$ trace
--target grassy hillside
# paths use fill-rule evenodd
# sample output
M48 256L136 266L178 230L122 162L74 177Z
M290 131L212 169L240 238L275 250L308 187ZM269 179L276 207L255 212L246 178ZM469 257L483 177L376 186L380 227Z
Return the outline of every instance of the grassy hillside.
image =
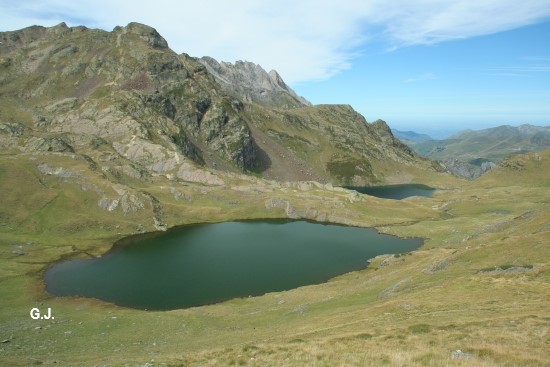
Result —
M229 366L233 365L296 366L372 365L409 366L474 365L479 366L546 366L550 361L547 352L550 315L547 302L550 296L549 201L550 151L511 158L501 167L473 183L447 180L433 198L412 198L402 201L383 200L305 183L280 184L241 176L226 177L227 187L174 184L160 177L135 190L152 194L162 203L162 217L169 225L199 221L286 216L290 213L264 204L276 197L289 202L296 210L291 213L326 215L332 220L377 227L380 231L405 236L425 236L425 246L411 254L375 258L367 269L338 277L328 283L185 310L150 312L123 308L90 299L50 297L44 291L41 275L49 262L64 258L103 253L115 239L138 230L139 223L151 229L153 206L146 203L144 211L124 215L121 206L109 213L97 208L94 195L82 188L82 177L101 188L105 179L95 176L86 163L58 154L58 160L82 176L67 178L40 173L34 164L43 157L29 154L27 163L5 154L0 158L1 192L13 192L19 201L3 207L1 228L0 321L3 343L1 347L3 362L13 366L34 364L82 366L95 365L132 366L150 364L156 366ZM31 320L28 311L33 307L51 307L56 320Z

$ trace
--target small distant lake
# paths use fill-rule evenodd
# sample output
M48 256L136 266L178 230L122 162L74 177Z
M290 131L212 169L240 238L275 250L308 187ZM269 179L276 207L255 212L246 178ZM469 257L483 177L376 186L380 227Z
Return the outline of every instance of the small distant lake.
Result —
M395 185L371 186L347 186L345 188L357 191L361 193L381 198L399 200L413 196L418 196L431 197L436 189L422 184L397 184Z
M45 272L46 289L51 295L93 297L124 306L141 309L160 310L178 309L215 303L234 298L260 295L270 292L287 290L306 285L322 283L338 275L365 268L368 259L378 255L408 252L418 248L422 243L421 239L405 239L377 233L374 229L350 227L299 221L246 221L191 225L158 234L152 234L130 238L114 246L112 250L99 258L69 260L54 265Z

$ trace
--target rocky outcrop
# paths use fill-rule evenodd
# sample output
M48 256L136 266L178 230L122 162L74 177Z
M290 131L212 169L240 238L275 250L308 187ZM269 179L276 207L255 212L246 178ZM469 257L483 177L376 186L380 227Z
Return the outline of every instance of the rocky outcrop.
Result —
M184 163L180 167L177 173L177 177L182 180L185 181L204 184L209 185L224 185L224 181L216 175L211 172L193 167L192 165Z
M457 159L453 159L451 160L446 160L442 162L446 169L458 176L473 180L479 177L489 171L497 167L497 164L489 161L484 161L478 165L467 162Z
M79 173L73 170L66 168L62 167L58 167L52 166L46 163L42 163L37 166L37 167L39 171L40 172L45 175L49 175L62 178L70 178L79 177L80 175Z
M74 152L73 148L63 140L59 138L49 137L44 138L38 137L33 137L28 140L24 150L28 152Z
M17 137L23 135L24 131L25 131L25 127L23 124L19 123L8 123L6 124L0 124L0 134L6 134L10 136L11 137Z
M135 22L130 22L126 27L122 28L121 27L115 28L115 31L121 31L124 33L129 33L137 36L151 47L157 49L164 49L168 48L168 44L164 38L153 28L149 26Z
M307 100L299 96L287 85L276 71L272 70L268 73L259 65L250 62L242 61L238 61L234 64L226 62L219 62L210 57L203 57L198 59L215 78L218 83L228 92L246 101L259 103L275 107L289 108L307 106L312 105Z

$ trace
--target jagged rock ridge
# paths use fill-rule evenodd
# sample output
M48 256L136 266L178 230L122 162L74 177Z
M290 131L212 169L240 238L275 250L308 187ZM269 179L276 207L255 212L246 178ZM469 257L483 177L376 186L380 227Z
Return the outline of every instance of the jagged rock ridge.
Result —
M203 57L198 59L216 79L225 90L248 102L253 102L286 108L309 106L312 104L304 98L299 96L289 87L288 87L276 70L272 70L268 73L259 65L250 62L242 61L238 61L234 64L226 62L219 62L210 57Z

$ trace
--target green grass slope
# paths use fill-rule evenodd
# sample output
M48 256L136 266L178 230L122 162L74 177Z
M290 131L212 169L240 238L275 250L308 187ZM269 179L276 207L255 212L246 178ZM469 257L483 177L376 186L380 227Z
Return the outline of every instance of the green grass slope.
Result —
M550 322L550 251L547 245L550 238L550 150L506 159L502 166L473 183L446 178L433 198L412 198L402 201L383 200L311 183L279 183L237 175L224 176L225 186L174 183L160 176L133 184L127 189L143 202L143 209L125 213L121 205L109 212L97 206L98 190L113 198L116 193L107 177L90 168L89 163L69 153L0 155L0 187L7 201L0 211L0 327L2 362L12 366L42 365L177 366L336 366L386 365L391 366L547 366L550 362L547 351ZM41 274L53 260L103 254L116 239L143 230L153 230L155 218L170 226L185 223L234 219L290 216L377 227L380 231L405 236L426 237L425 245L414 253L374 258L367 269L343 275L323 284L184 310L152 312L123 308L92 299L50 297L44 290ZM41 173L36 164L47 159L50 165L60 165L80 174ZM29 315L31 307L51 308L56 320L32 320ZM283 201L285 206L269 205Z

